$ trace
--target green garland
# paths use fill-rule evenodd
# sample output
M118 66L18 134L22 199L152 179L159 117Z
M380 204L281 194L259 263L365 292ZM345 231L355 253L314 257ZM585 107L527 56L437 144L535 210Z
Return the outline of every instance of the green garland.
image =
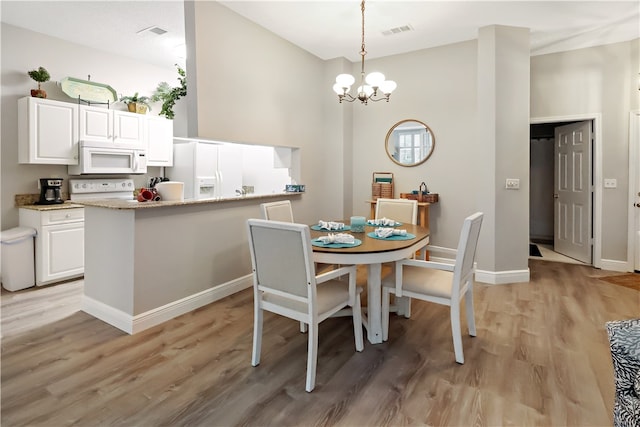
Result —
M154 102L162 101L162 108L159 115L164 116L168 119L173 119L175 115L173 109L176 101L182 97L187 95L186 71L176 64L176 65L179 76L178 80L180 85L172 88L168 83L164 82L159 83L157 88L151 99Z

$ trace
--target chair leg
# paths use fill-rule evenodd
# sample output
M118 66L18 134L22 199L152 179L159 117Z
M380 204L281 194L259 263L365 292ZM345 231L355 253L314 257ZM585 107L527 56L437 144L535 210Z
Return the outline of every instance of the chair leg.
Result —
M465 298L466 311L468 327L470 336L476 336L476 329L474 311L473 287L473 283L469 283L469 286L466 293Z
M360 294L356 292L354 308L352 308L352 312L354 327L354 331L356 351L360 352L363 351L364 346L363 339L363 328L361 310L361 303Z
M464 357L463 352L461 332L460 317L460 306L459 302L451 301L452 304L450 308L451 325L454 348L455 359L457 363L464 364Z
M410 318L411 314L411 301L412 301L410 297L403 297L402 300L404 307L403 311L404 313L404 317L408 319Z
M254 312L254 328L253 341L252 362L252 366L256 366L260 363L261 349L261 345L263 322L263 312L256 302Z
M302 333L306 333L307 331L307 324L301 321L300 324L300 332Z
M388 341L389 319L390 294L387 288L383 287L382 292L382 314L381 312L382 320L382 341ZM399 305L399 302L396 303Z
M317 360L318 338L318 324L316 323L309 324L308 345L307 375L306 380L306 391L311 392L315 387L315 383Z

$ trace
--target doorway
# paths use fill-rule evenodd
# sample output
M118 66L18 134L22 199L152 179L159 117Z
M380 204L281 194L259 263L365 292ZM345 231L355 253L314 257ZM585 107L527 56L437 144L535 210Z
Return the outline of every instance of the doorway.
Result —
M598 267L600 263L600 225L599 221L601 208L599 201L601 196L597 185L599 173L600 158L597 154L599 150L597 126L598 122L597 117L559 117L551 118L532 119L530 129L530 239L532 244L539 247L543 259L555 261L568 262L580 262ZM579 129L581 121L583 130L587 129L589 134L588 139L591 146L586 153L587 157L582 163L586 169L583 175L588 182L581 183L588 188L583 194L582 204L566 209L575 200L569 199L567 204L567 195L558 190L557 172L562 169L556 160L559 156L556 141L558 130L560 136L574 128ZM579 216L569 217L575 212L581 212L582 216L586 214L591 218L589 222L579 221ZM576 241L567 246L567 223L572 227L569 234ZM557 228L562 218L565 229ZM575 252L578 246L582 246L580 255ZM574 153L570 153L569 158L574 158ZM558 210L564 206L564 211Z

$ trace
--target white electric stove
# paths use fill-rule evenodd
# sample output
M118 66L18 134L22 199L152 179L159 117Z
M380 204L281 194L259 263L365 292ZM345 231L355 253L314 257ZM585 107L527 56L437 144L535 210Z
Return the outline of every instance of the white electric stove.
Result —
M97 178L93 179L69 179L69 185L70 201L78 201L104 199L112 199L133 200L135 186L132 179L108 179Z

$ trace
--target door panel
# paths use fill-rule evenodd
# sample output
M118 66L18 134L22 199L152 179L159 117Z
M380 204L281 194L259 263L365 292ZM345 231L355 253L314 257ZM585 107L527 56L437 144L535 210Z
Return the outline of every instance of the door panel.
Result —
M554 202L554 250L560 253L588 264L592 264L592 248L591 241L592 227L591 142L591 121L585 121L555 128L555 153L556 163L554 180L555 184Z
M630 136L629 140L630 146L630 163L629 167L630 179L630 201L633 205L630 222L632 225L632 236L633 247L629 247L635 254L633 267L635 271L640 271L640 110L630 114Z

